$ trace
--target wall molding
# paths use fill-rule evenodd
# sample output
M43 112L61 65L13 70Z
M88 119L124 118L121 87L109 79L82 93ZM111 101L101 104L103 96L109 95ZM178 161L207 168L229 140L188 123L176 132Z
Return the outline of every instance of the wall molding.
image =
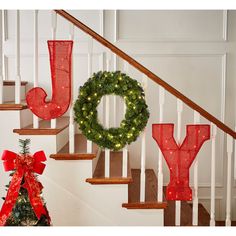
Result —
M120 42L125 43L123 42L132 43L130 42L137 43L162 43L166 42L177 43L185 43L192 42L190 43L196 42L198 43L223 42L227 41L228 29L228 11L226 10L222 10L222 36L221 34L222 39L220 40L199 40L201 39L196 40L189 38L151 38L147 40L148 39L142 38L138 39L132 38L133 39L125 38L121 38L119 35L119 11L121 10L116 10L114 16L113 14L114 20L114 27L116 30L115 43Z

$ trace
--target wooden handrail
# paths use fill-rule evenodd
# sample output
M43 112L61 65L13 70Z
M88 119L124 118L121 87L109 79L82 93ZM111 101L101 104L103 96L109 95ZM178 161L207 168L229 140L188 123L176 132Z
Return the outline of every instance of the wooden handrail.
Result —
M236 132L208 112L200 106L187 97L176 89L167 83L156 75L141 64L114 45L87 26L64 10L55 10L56 12L57 13L79 28L84 32L88 34L101 44L108 48L117 55L126 61L131 65L151 79L158 84L164 88L170 93L181 100L190 107L194 110L198 112L205 118L215 124L218 128L222 130L226 133L230 135L235 139L236 139Z

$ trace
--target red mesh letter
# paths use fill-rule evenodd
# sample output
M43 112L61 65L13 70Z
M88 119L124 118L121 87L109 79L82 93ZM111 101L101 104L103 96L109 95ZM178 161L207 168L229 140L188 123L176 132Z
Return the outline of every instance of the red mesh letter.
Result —
M73 41L50 40L48 42L48 46L50 57L50 63L52 86L52 97L51 101L46 101L47 94L42 88L38 87L31 89L27 94L26 99L28 106L35 115L45 120L50 120L62 116L67 110L69 106L71 97L71 57L72 51Z
M167 200L192 200L192 191L189 185L189 169L204 142L210 138L210 125L187 125L187 133L185 138L182 144L180 145L177 144L173 136L174 124L152 124L152 135L161 150L164 157L170 170L170 181L167 187L166 194Z

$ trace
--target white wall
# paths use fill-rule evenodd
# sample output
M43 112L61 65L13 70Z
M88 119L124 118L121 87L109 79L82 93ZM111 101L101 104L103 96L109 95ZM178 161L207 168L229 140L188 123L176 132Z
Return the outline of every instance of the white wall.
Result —
M107 11L91 10L81 11L72 10L72 14L121 48L159 76L188 96L215 116L225 122L234 129L236 112L235 95L236 84L235 79L236 49L235 45L236 39L236 11L116 11ZM21 24L21 71L22 79L33 82L33 11L22 11ZM51 39L50 18L50 11L39 11L40 54L39 65L39 85L46 89L50 96L50 80L48 54L46 40ZM147 168L154 168L157 172L157 147L151 136L151 123L158 123L158 86L149 79L148 84L147 101L151 114L147 129ZM74 94L78 95L78 87L87 80L87 62L88 36L76 29L74 49ZM218 217L224 217L225 179L226 154L223 134L218 131L217 140L217 160L216 164L217 174L216 178L217 194L217 209L222 211L217 211ZM199 154L199 192L201 200L209 207L210 167L210 142L206 142ZM6 70L7 79L14 79L15 74L14 61L15 11L7 11L6 18L6 33L7 37L5 42ZM164 121L176 123L176 99L167 93L164 111ZM105 49L94 42L93 72L98 71L103 65ZM140 167L140 140L130 146L131 166ZM62 18L58 16L58 26L57 39L67 39L69 30L68 24ZM193 111L184 105L182 139L185 135L185 124L193 123ZM134 78L141 81L142 76L137 70L130 68L129 74ZM164 182L168 183L168 170L164 163ZM122 61L118 60L118 68L122 69ZM234 206L236 206L236 198L233 199ZM201 119L206 124L207 120ZM234 212L234 218L236 218L236 212ZM123 114L117 115L121 118Z

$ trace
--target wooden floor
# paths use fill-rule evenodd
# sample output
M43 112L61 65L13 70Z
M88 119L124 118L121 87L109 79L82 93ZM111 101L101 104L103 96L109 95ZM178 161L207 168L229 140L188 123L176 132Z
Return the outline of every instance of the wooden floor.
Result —
M128 163L128 170L127 177L122 177L122 162L123 158L122 157L122 152L112 152L111 150L110 155L110 176L109 178L105 177L105 152L102 152L97 163L97 165L93 174L93 178L89 178L85 180L88 182L92 184L127 184L131 182L132 182L132 180L130 168Z
M166 207L166 202L157 202L157 179L154 170L148 168L145 172L145 177L146 175L145 182L145 200L144 202L140 202L140 173L141 173L140 169L133 169L131 170L133 182L129 184L128 191L128 203L123 203L122 206L128 209L162 209Z

